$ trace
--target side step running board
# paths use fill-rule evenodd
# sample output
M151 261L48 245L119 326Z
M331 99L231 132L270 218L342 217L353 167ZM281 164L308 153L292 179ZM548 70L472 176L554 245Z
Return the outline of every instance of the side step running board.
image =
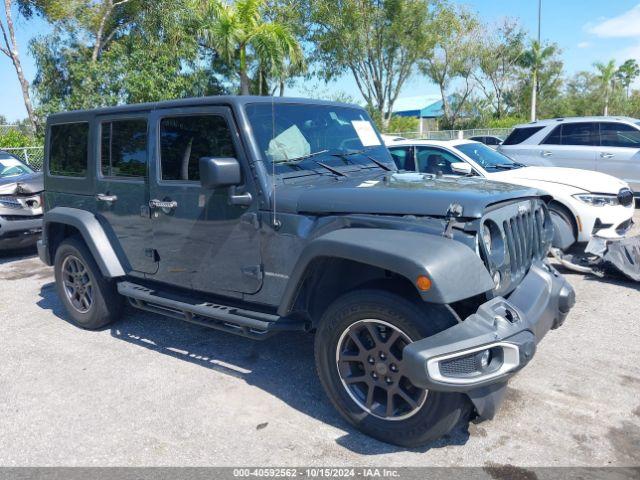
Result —
M167 316L205 327L221 330L240 335L257 339L263 339L278 331L289 330L305 330L305 325L301 322L297 322L267 313L251 311L209 302L195 303L185 300L176 300L163 296L161 292L126 281L117 283L118 292L128 298L131 305L137 308Z

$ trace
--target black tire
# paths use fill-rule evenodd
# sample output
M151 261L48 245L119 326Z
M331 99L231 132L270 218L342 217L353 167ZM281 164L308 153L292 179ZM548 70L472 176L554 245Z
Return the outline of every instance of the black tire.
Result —
M120 318L124 304L124 298L117 293L117 287L113 281L103 277L91 253L81 238L77 237L71 237L64 240L59 246L55 254L54 270L57 292L66 309L71 322L80 328L92 330L99 329ZM83 283L85 293L90 291L91 302L80 302L78 291L80 283ZM72 265L81 264L84 268L75 269L80 273L74 275ZM65 287L65 282L69 283L76 282L73 287Z
M549 206L549 211L550 215L555 215L564 222L572 229L574 241L573 246L577 240L577 224L575 219L571 213L567 208L560 204L553 201Z
M348 332L367 319L375 319L390 325L404 333L413 341L432 335L454 324L455 320L449 312L439 306L419 305L389 292L378 290L361 290L345 294L328 307L322 318L315 337L315 354L316 366L320 380L330 400L343 417L361 431L379 440L404 447L417 447L434 440L448 433L462 420L468 420L470 402L464 394L427 391L425 398L417 401L413 411L393 419L386 419L365 408L356 402L341 378L338 345ZM385 391L376 386L373 390L384 395ZM414 395L421 395L421 391L410 385L414 389ZM408 380L404 378L404 386Z

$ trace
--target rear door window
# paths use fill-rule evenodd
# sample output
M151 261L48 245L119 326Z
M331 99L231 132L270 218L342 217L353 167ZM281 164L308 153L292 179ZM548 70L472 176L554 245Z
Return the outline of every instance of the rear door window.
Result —
M595 124L587 122L579 122L577 123L566 123L556 126L552 132L543 140L542 144L547 145L585 146L597 146L599 142L595 133Z
M540 131L545 127L542 126L537 126L533 127L521 127L514 129L508 137L504 141L501 145L514 145L519 144L523 142L528 139L536 133Z
M128 119L101 123L101 167L102 175L106 177L145 177L147 172L147 121L143 119Z
M602 122L600 125L600 143L602 146L617 147L640 148L640 130L626 124L610 122Z
M49 171L51 175L75 177L86 177L88 158L88 148L89 126L88 122L79 122L77 123L72 123L52 125L50 129L49 154Z
M200 181L199 160L203 157L236 157L230 129L225 118L218 115L203 115L167 117L163 118L160 123L161 173L161 180Z

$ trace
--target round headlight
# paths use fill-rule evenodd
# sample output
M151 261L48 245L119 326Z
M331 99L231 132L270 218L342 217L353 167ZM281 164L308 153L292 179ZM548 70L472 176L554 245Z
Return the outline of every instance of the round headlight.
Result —
M483 229L483 233L482 235L484 244L488 252L491 252L492 246L492 233L490 228L488 224L484 224Z
M492 221L487 221L483 224L482 231L482 241L489 257L493 264L498 267L504 263L505 259L505 243L500 229L496 223Z

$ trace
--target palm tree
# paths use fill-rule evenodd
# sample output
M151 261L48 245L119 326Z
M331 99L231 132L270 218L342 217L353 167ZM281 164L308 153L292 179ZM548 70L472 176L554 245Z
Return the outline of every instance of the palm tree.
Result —
M600 62L594 63L594 66L599 72L598 78L604 90L604 110L603 115L606 116L608 115L610 97L613 89L617 70L616 69L615 60L611 60L605 64Z
M531 47L522 54L521 63L523 67L531 70L532 80L531 113L531 121L535 121L537 118L537 107L538 81L539 73L544 66L545 62L557 52L557 45L552 45L544 46L536 40L531 42Z
M247 96L250 92L249 68L253 59L259 70L279 79L286 72L289 64L300 65L304 63L301 46L292 31L287 25L273 21L266 21L263 14L268 0L238 0L230 5L223 0L194 0L201 6L200 25L199 32L205 44L216 51L222 58L237 69L240 79L240 93Z

